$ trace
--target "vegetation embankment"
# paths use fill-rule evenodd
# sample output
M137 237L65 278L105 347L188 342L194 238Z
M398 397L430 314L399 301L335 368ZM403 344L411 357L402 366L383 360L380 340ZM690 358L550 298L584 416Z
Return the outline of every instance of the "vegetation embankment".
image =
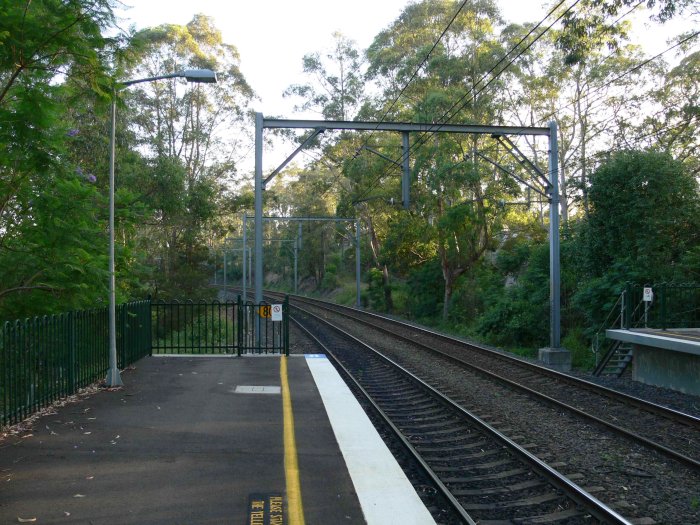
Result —
M625 282L700 281L699 158L700 57L697 32L676 35L664 51L651 58L631 42L633 16L659 21L699 15L690 1L583 0L570 8L560 4L540 23L510 24L493 0L464 3L447 0L426 0L407 5L365 50L340 33L333 34L329 48L309 52L300 64L309 81L280 88L299 111L315 112L323 119L433 123L436 129L409 136L410 205L399 207L403 140L399 133L324 133L309 144L303 160L283 171L264 192L265 209L270 215L359 217L361 221L363 300L367 306L465 334L496 345L533 350L548 343L549 319L548 187L548 141L528 137L509 137L533 166L516 160L503 136L440 133L444 123L541 127L555 120L559 130L558 178L560 190L563 345L573 350L577 366L590 364L589 339L605 318ZM243 159L251 150L254 91L240 71L237 47L224 41L213 19L200 14L184 25L167 24L130 32L117 30L111 0L72 0L64 2L16 2L1 9L0 45L0 320L105 305L107 295L108 197L110 102L120 80L151 77L191 68L208 68L219 72L218 84L194 85L171 79L117 89L116 164L117 298L213 298L212 280L223 281L223 251L227 251L227 282L240 280L242 215L253 207L252 176ZM319 292L341 288L340 299L354 302L354 231L341 224L266 222L265 238L298 240L298 274L304 289ZM294 248L292 242L265 243L265 270L271 281L292 290ZM291 149L306 137L289 132L277 135L274 144ZM65 29L47 34L47 26Z

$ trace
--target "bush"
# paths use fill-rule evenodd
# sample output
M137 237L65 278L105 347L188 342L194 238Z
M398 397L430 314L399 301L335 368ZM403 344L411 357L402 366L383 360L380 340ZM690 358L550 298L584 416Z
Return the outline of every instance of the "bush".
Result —
M437 317L441 315L442 305L442 301L436 298L444 297L444 281L438 259L434 259L424 264L418 268L410 270L407 280L407 286L410 293L406 302L406 308L411 311L416 318L421 319Z

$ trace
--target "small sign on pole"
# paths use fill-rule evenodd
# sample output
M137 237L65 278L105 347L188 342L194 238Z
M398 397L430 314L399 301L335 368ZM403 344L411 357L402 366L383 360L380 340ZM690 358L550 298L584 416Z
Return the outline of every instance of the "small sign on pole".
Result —
M283 305L281 304L273 304L272 307L271 315L271 319L273 322L276 321L282 321L283 319Z
M643 290L643 301L646 302L652 302L653 300L653 289L650 287L644 287Z
M259 307L259 313L260 317L265 318L270 318L271 316L271 305L263 305Z

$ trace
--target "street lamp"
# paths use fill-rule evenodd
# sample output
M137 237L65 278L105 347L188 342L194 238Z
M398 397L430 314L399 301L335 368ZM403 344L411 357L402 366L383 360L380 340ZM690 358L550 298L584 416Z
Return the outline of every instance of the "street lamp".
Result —
M115 153L116 111L116 95L117 89L116 84L113 89L112 98L110 137L109 207L109 369L105 380L108 387L114 387L123 385L117 363L116 334L116 303L115 280L115 260L114 225ZM120 89L134 84L172 78L185 78L188 82L209 83L217 82L216 72L208 69L189 69L169 74L126 81L118 83Z

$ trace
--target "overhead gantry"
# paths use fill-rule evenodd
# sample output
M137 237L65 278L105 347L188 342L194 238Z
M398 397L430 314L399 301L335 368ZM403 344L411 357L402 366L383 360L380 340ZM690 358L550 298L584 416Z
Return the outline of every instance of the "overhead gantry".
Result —
M475 134L488 135L498 141L524 168L534 172L536 178L544 188L544 192L493 161L487 160L520 182L546 197L550 204L549 240L550 244L550 348L540 350L540 358L551 364L570 359L568 353L561 346L560 265L559 209L560 205L559 186L557 128L556 122L552 121L547 127L468 125L453 124L377 122L317 120L304 120L265 118L262 113L255 113L255 244L254 253L255 275L255 302L262 302L262 273L263 265L262 246L263 238L262 234L263 212L262 192L269 181L276 175L305 147L317 136L327 130L385 131L402 133L403 154L401 158L402 176L402 199L404 206L408 207L410 198L409 137L410 132L429 133ZM313 129L313 133L277 168L267 178L263 179L263 131L265 129ZM543 136L549 139L548 164L548 174L544 173L519 150L509 138L511 136Z

